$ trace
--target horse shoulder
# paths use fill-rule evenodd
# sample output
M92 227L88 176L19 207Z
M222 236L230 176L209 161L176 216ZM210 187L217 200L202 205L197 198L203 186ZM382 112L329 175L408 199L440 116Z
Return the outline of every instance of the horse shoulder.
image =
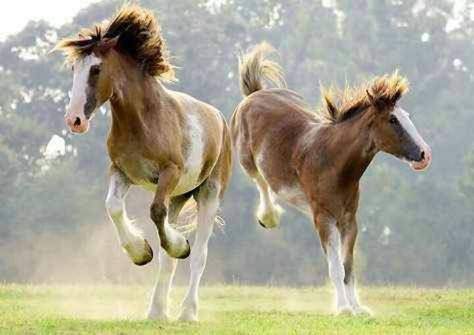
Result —
M208 177L217 162L223 141L223 133L226 128L224 119L217 109L186 94L179 92L173 92L173 94L181 106L184 121L183 144L184 168L183 175L175 191L178 194L189 189L198 184Z

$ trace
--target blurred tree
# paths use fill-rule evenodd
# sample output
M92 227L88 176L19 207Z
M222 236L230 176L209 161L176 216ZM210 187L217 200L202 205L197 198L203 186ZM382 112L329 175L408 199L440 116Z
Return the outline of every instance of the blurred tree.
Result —
M228 118L241 98L238 87L237 60L238 53L265 39L279 50L290 88L302 93L315 107L319 100L319 83L341 85L358 83L371 77L399 69L411 81L411 93L401 102L434 150L434 164L428 172L420 175L410 172L406 165L384 155L377 158L364 177L360 211L359 269L363 280L372 283L413 283L430 285L454 282L462 283L474 278L474 248L469 237L474 235L472 203L474 199L474 155L465 149L474 146L471 126L474 56L472 11L474 0L467 0L463 11L453 15L453 2L449 0L419 1L412 0L328 1L290 0L229 0L225 1L191 0L138 1L157 12L177 69L178 83L167 85L172 89L181 90L218 107ZM94 224L105 217L102 207L106 184L107 159L105 141L110 118L106 110L99 112L86 136L71 136L64 130L63 117L72 77L60 54L48 54L58 38L77 33L80 28L108 18L122 2L109 0L85 8L71 22L58 29L45 22L32 22L21 32L0 43L0 223L1 239L13 239L24 232L52 231L66 234ZM237 163L232 184L224 202L223 214L227 222L223 234L217 230L210 254L210 264L216 264L222 273L222 280L260 283L313 284L327 279L326 265L311 223L290 209L283 218L282 227L274 231L263 230L255 223L256 191ZM65 154L52 161L44 161L43 150L53 134L63 136L68 147ZM11 271L0 261L2 279L23 279L24 274ZM145 202L142 208L146 218L148 206Z

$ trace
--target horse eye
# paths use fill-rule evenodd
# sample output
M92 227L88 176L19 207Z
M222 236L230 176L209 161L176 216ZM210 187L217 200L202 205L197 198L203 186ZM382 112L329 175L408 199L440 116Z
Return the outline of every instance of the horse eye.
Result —
M398 121L396 117L395 116L391 116L389 120L390 123L392 124L396 124Z
M100 74L101 70L99 66L93 66L92 68L91 66L90 73L91 75L95 76Z

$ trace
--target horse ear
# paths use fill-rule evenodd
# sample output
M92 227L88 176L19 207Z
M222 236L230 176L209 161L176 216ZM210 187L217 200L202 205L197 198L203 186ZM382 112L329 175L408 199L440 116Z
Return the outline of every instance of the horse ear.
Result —
M395 94L391 97L391 102L394 106L396 104L399 99L400 99L402 95L402 91L401 90L397 90Z
M97 45L95 48L94 52L102 56L106 54L112 49L116 47L119 39L121 35L111 38L106 37L101 40Z
M392 103L383 97L379 97L375 98L369 91L370 90L366 90L366 93L370 103L372 106L376 107L377 110L385 110L387 107L388 106Z
M366 93L369 100L372 105L376 105L376 101L372 95L367 88Z
M324 96L324 101L326 106L329 113L332 118L337 119L338 111L336 107L333 103L328 96Z

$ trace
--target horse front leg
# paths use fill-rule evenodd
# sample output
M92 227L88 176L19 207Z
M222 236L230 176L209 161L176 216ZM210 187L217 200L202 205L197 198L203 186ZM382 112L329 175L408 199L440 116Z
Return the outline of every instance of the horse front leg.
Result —
M154 287L147 313L147 319L152 320L160 320L167 321L170 319L169 314L169 305L170 297L169 297L177 264L177 259L171 257L160 247L159 256L159 265L158 278Z
M144 239L140 230L134 226L131 220L127 217L125 205L125 198L130 186L130 182L126 176L121 171L114 167L112 167L110 173L108 194L106 200L106 208L109 217L114 224L121 246L131 259L136 265L144 265L150 262L153 257L153 252L148 242Z
M371 315L371 311L360 304L356 288L356 283L354 269L354 248L358 232L357 222L355 216L356 215L351 215L349 220L343 223L341 231L343 262L345 273L344 282L347 298L355 314L362 314Z
M353 315L353 311L349 303L346 293L344 281L345 275L345 271L342 260L341 253L341 236L337 226L337 221L329 215L319 214L315 216L315 224L318 231L323 249L326 255L329 273L329 276L334 286L336 293L336 308L338 314Z
M152 294L147 314L147 318L153 320L169 320L169 303L170 299L169 297L177 264L177 259L171 257L165 252L163 248L160 248L159 259L159 267L158 276ZM183 207L190 197L190 194L184 195L172 198L170 203L168 217L168 222L173 225L177 224L179 215Z
M171 257L181 259L187 258L190 253L190 248L189 243L185 237L169 225L168 220L166 220L170 201L170 196L177 184L181 175L180 169L175 165L171 164L165 169L161 170L154 199L150 209L150 215L157 228L161 246L167 253Z

